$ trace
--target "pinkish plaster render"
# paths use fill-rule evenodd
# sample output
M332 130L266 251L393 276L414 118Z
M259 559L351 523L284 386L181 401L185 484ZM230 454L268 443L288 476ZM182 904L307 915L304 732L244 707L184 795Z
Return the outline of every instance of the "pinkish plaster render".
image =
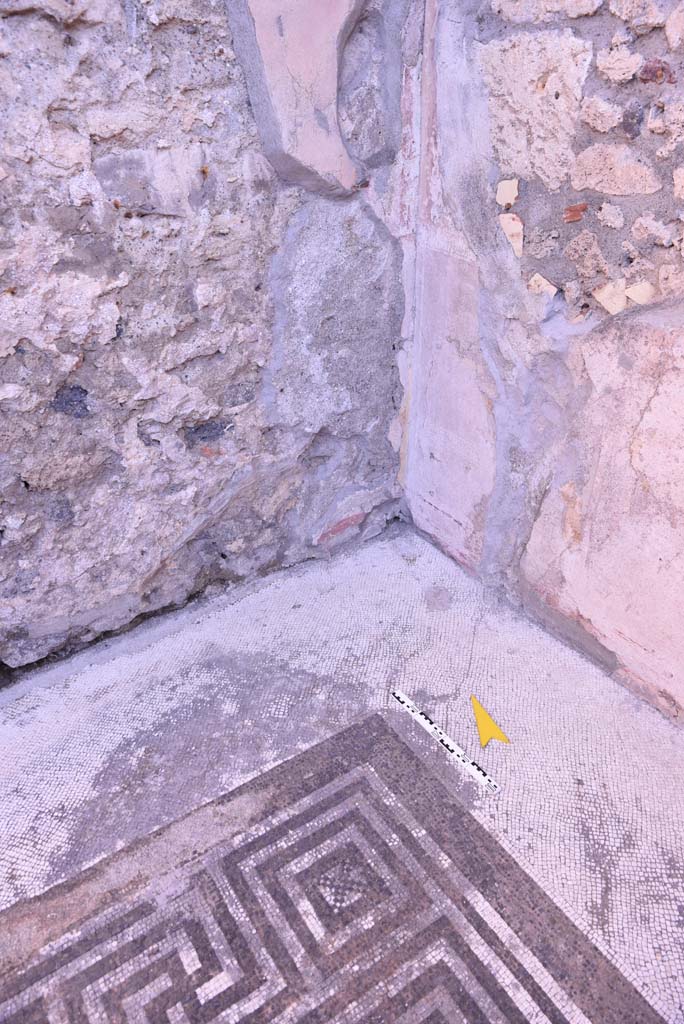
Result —
M414 396L415 409L411 423L409 492L414 520L421 529L438 536L445 549L470 569L478 568L483 546L483 511L494 484L495 465L494 436L490 380L482 364L478 346L477 304L478 274L476 263L425 244L419 254L417 292L420 311L415 357L419 364Z
M439 76L436 56L438 11L436 0L427 0L425 17L421 139L422 162L419 189L416 264L416 316L412 365L407 467L405 481L407 500L416 526L438 539L446 551L473 570L478 568L482 552L484 511L494 483L495 465L492 380L480 352L478 310L480 282L476 258L444 197L444 182L440 165Z
M592 16L599 3L578 11L535 0L520 8L495 1L492 14L478 20L475 4L427 0L424 49L415 336L411 366L405 492L414 522L456 558L605 665L667 714L684 719L684 638L679 623L684 597L684 429L682 416L684 329L684 229L677 201L680 128L678 96L684 74L684 52L664 23L673 3L631 27L629 4ZM499 226L499 215L510 210L522 225L522 252L514 250ZM497 184L505 178L516 178L512 207L496 204ZM631 60L635 71L615 78L606 54ZM610 111L609 124L582 113L598 107ZM521 56L535 82L523 83L517 65ZM606 176L607 153L616 165Z
M678 304L660 318L651 313L609 325L578 343L570 358L577 388L588 387L588 399L567 440L574 448L575 460L558 468L541 507L521 564L522 577L537 595L562 614L582 623L587 630L617 655L625 676L671 714L682 701L682 666L684 662L684 636L681 623L684 570L684 420L680 412L684 385L684 305Z
M277 171L288 181L329 193L349 193L360 181L359 171L348 153L339 130L337 109L339 66L342 47L364 4L363 0L255 0L236 0L232 20L238 47L244 56L251 101L255 109L265 150Z

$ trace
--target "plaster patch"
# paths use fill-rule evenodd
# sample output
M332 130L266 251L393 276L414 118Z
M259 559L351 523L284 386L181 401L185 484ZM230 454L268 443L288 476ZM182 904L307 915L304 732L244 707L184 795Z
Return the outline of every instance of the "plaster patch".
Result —
M231 0L228 7L237 47L248 82L250 98L266 153L277 171L284 179L316 191L338 194L350 193L362 177L346 149L339 130L337 112L339 61L342 47L361 10L363 0L332 0L324 5L318 0L284 3L280 0Z

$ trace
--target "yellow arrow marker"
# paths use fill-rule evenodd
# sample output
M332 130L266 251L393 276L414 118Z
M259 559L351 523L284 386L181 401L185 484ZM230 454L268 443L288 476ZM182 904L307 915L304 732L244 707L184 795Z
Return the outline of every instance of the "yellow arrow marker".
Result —
M511 742L475 697L471 695L471 700L480 739L481 747L485 747L491 739L495 739L507 744Z

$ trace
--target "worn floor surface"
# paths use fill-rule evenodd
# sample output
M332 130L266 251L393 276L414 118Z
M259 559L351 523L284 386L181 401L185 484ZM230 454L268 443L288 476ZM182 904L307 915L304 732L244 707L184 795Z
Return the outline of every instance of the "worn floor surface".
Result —
M427 542L404 529L329 562L294 569L142 627L0 692L0 908L0 1019L20 1022L252 1020L429 1021L639 1021L684 1022L684 733L577 655L497 603ZM389 697L389 686L400 686L493 775L502 790L491 796L465 778ZM512 739L480 752L468 697L476 695ZM76 1002L41 1004L49 981L72 993L89 1016L74 1016ZM28 988L17 967L48 945ZM288 987L295 997L270 1016L270 1002ZM385 928L394 914L401 934Z
M9 1024L49 1024L53 1021L191 1021L369 1024L468 1021L474 1024L588 1024L662 1024L662 1019L589 941L377 715L311 748L185 821L185 830L205 834L200 822L209 813L222 818L224 835L216 848L184 858L179 849L166 873L159 861L159 849L173 847L173 827L86 872L29 907L7 912L1 948L6 966L0 988L0 1017ZM24 970L11 964L56 933L59 937ZM112 891L117 891L117 904L107 906Z

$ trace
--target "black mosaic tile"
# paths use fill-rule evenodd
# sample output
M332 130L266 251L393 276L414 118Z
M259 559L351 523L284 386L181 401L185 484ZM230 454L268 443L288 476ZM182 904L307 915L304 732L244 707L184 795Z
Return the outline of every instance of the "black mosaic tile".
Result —
M661 1024L661 1018L610 961L598 950L377 715L316 746L221 799L222 808L247 796L264 797L262 816L243 833L171 872L174 896L162 899L160 879L132 904L122 902L61 938L0 982L1 1024L261 1024L324 1024L460 1024L525 1024L542 1020L558 1024ZM32 908L40 915L41 899Z

